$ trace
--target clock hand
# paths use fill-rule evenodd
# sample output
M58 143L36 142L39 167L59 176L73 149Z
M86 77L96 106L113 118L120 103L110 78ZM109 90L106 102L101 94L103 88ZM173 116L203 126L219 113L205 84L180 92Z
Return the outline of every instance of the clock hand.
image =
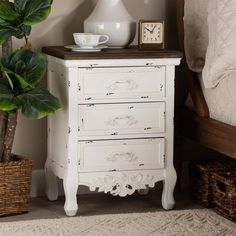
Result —
M147 30L151 33L153 32L149 29L145 27L143 28Z
M155 25L151 32L153 34L154 31L157 26L158 25Z

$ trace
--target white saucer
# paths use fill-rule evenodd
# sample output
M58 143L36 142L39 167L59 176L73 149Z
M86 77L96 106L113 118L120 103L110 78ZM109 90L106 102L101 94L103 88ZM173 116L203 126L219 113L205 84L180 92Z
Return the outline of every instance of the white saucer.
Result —
M70 49L75 52L98 52L102 50L103 49L108 48L108 46L104 45L100 45L92 47L81 47L77 45L69 45L64 47L67 49Z

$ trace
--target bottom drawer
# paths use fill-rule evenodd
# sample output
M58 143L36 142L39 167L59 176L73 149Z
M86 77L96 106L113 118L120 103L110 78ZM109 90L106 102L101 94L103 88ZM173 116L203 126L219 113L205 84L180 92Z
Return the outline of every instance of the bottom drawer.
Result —
M132 170L149 169L159 169L164 168L165 144L165 138L155 138L153 139L147 139L125 140L100 141L86 142L79 142L79 149L80 171L83 172L106 171Z

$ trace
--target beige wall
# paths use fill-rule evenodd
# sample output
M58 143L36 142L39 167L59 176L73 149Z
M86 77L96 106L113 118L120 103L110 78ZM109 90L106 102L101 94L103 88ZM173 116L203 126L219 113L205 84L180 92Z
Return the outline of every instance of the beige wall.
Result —
M83 22L92 11L97 1L95 0L55 0L53 4L52 12L49 18L44 22L34 27L32 33L31 42L36 50L40 50L41 46L73 44L72 33L75 32L81 32L83 28ZM14 152L20 154L32 157L34 160L34 169L41 169L44 164L46 156L46 120L34 121L26 119L20 116L19 118L17 131L14 146ZM141 19L166 19L168 24L168 29L167 38L171 46L175 44L175 38L174 13L174 0L123 0L129 11L134 18L138 20ZM14 44L15 47L19 47L23 42L15 39ZM137 44L137 36L134 43Z

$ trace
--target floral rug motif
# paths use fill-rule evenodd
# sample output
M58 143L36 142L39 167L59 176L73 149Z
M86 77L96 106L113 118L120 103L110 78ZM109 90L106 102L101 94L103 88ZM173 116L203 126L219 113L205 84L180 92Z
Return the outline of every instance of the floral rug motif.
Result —
M181 236L232 236L236 235L236 224L218 215L212 211L205 209L196 210L163 211L152 213L137 213L127 214L107 215L85 216L70 218L47 219L27 221L0 223L0 235L3 236L121 236Z

